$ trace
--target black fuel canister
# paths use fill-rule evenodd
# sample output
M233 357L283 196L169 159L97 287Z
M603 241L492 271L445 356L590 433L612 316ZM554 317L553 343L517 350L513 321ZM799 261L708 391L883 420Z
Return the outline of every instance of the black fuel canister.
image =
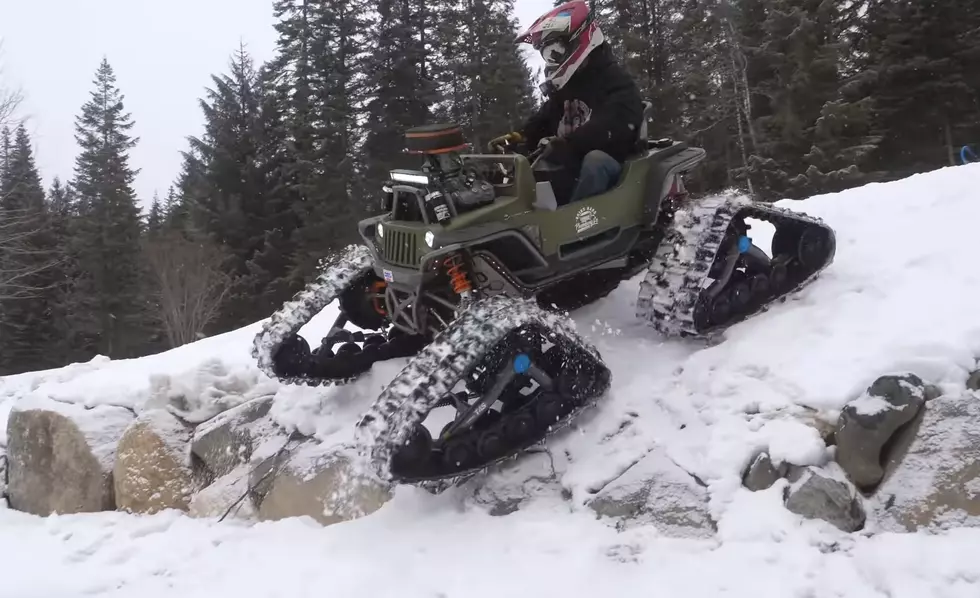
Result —
M446 197L441 191L434 191L425 196L425 202L430 219L438 222L442 224L448 223L452 216L452 213Z

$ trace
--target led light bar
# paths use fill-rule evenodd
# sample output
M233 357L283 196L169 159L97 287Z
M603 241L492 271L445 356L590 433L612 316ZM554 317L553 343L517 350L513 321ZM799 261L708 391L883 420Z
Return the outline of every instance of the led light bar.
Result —
M428 185L430 181L429 177L426 174L415 171L393 170L390 173L390 177L393 181L423 185Z

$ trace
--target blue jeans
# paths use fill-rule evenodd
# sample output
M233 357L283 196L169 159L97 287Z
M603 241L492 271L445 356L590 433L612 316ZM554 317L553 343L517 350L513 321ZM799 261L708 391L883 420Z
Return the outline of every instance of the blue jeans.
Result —
M607 153L599 150L592 150L583 159L577 184L570 201L573 202L606 192L616 184L622 172L622 165Z

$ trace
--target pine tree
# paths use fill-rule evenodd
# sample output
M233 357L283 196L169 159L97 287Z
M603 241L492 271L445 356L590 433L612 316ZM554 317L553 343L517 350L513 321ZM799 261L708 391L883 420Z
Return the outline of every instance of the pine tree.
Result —
M52 275L54 237L50 228L44 193L28 135L22 123L16 130L15 139L6 152L6 162L0 187L0 218L17 223L13 228L5 227L4 233L21 238L11 255L0 256L0 269L15 276L7 286L7 292L0 292L0 367L0 373L11 373L40 369L55 364L49 351L57 345L56 330L51 316L55 280Z
M883 137L872 161L873 167L899 177L955 163L955 153L959 146L976 141L980 136L980 54L977 44L977 36L980 29L980 4L955 0L933 0L929 2L897 0L891 2L875 2L870 5L863 33L866 37L866 51L861 61L873 83L875 131Z
M113 357L128 357L137 355L142 344L143 326L140 250L141 214L132 185L136 171L129 166L128 152L139 140L128 135L134 124L124 107L123 96L117 87L114 71L104 58L97 71L90 100L84 104L76 121L76 139L82 149L76 159L73 187L77 195L77 217L73 219L71 251L76 270L66 316L73 334L72 345L81 355L90 356L94 352Z
M452 0L435 5L437 24L433 35L436 47L433 77L439 85L439 102L435 112L439 119L460 124L468 140L479 151L495 136L517 128L535 107L530 71L520 49L513 42L518 32L518 25L513 15L513 0Z
M213 77L214 87L201 102L205 117L205 135L191 139L191 151L185 153L185 171L181 183L183 200L190 210L193 226L228 255L223 271L233 280L233 287L219 319L215 320L214 329L220 331L236 328L267 316L269 304L278 307L286 298L282 280L288 273L281 263L267 256L291 255L292 216L285 204L285 195L270 192L275 188L273 173L282 163L281 144L269 137L270 129L279 129L268 125L267 69L257 70L249 53L241 46L230 62L230 74Z
M146 227L147 234L151 236L158 234L163 229L164 219L163 208L158 193L155 192L152 200L150 209L147 216Z
M376 14L368 27L367 42L371 54L365 62L367 90L365 140L362 151L368 163L365 170L367 189L377 190L392 168L417 166L416 162L401 153L405 146L404 134L407 129L430 122L433 107L438 98L433 69L436 61L426 48L426 42L434 39L432 19L435 14L434 7L427 8L421 0L379 0L375 8Z
M763 24L764 40L756 55L770 70L771 76L756 83L752 90L768 99L768 112L755 118L757 137L749 171L761 199L777 199L785 196L798 197L803 193L806 179L801 176L807 167L804 157L813 145L816 123L825 104L836 97L840 83L839 71L841 50L839 1L833 0L768 0Z

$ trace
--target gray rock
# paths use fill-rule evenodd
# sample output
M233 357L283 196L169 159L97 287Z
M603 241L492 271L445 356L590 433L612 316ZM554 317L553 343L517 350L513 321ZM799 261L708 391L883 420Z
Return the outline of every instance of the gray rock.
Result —
M294 517L308 516L325 526L366 516L378 510L392 497L393 488L357 470L351 458L338 449L324 447L311 440L306 440L289 454L279 453L255 463L249 476L250 497L257 511L258 519L264 521Z
M7 460L4 448L0 446L0 508L8 506L6 497L7 477Z
M207 478L214 479L226 475L236 468L240 464L249 462L252 457L256 437L262 435L257 428L274 428L271 421L259 421L267 417L273 402L273 397L260 397L221 413L197 428L191 447L192 454L199 459L207 469Z
M980 390L980 370L976 370L970 374L966 383L967 388L971 390Z
M113 484L113 468L117 443L135 416L130 411L121 407L101 406L88 409L80 405L61 403L45 399L18 400L7 421L8 497L11 508L41 516L114 510L116 506Z
M702 538L713 536L717 528L710 516L708 505L709 496L706 488L669 458L663 449L658 447L650 452L621 476L602 489L596 497L589 502L589 506L597 515L619 519L616 525L621 529L637 525L651 525L666 535L677 537Z
M766 452L762 452L754 459L745 472L743 476L743 485L748 489L754 492L764 490L769 488L778 480L786 475L788 470L787 464L783 463L778 469L773 466L770 456Z
M248 485L249 477L248 465L242 465L231 472L217 479L209 486L194 494L189 504L189 515L198 518L222 518L227 512L227 517L236 519L251 520L258 518L253 501L249 499Z
M117 508L128 512L152 514L166 509L187 511L191 497L195 489L191 467L189 450L191 429L168 411L161 409L152 409L142 413L126 430L118 445L113 475Z
M837 461L850 479L861 490L870 491L880 482L884 475L882 464L888 457L881 453L897 431L914 419L925 403L925 385L916 375L910 374L903 376L884 376L875 381L863 395L847 404L841 413L836 434L837 450Z
M524 504L537 497L562 496L563 490L560 480L565 460L547 451L524 454L517 459L508 461L489 472L486 476L476 487L473 494L474 502L489 507L490 516L501 516L515 512Z
M921 529L943 529L951 527L980 527L980 408L980 398L968 392L960 396L946 395L929 402L920 417L916 433L903 433L895 443L896 447L888 466L888 473L874 496L872 513L878 527L886 531L911 532Z
M790 511L805 518L823 520L846 532L853 532L862 529L866 520L866 514L860 497L845 481L834 479L821 473L813 467L796 469L792 473L793 483L785 490L785 507Z

